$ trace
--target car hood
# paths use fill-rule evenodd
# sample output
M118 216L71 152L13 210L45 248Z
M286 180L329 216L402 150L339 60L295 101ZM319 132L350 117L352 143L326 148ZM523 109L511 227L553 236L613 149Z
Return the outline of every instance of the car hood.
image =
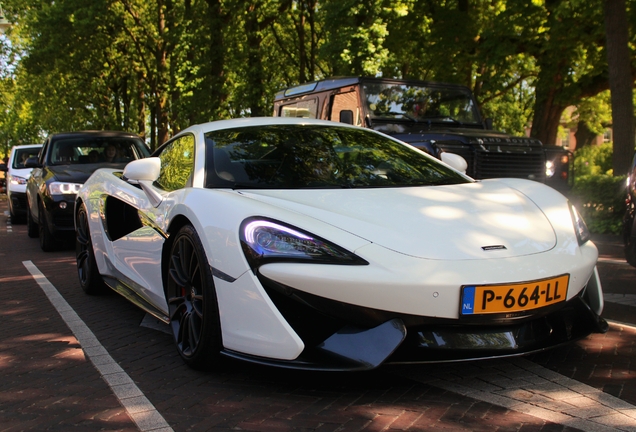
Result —
M556 244L556 235L546 216L528 197L496 180L447 186L377 189L297 190L276 190L240 191L243 195L289 210L307 215L351 233L391 250L415 257L445 260L503 258L540 253L552 249Z
M8 174L26 179L28 178L32 170L32 168L11 168L8 172Z
M45 169L49 172L46 175L47 180L63 182L83 184L91 176L93 172L100 168L104 168L104 165L96 164L78 164L76 165L63 165L49 166ZM109 164L107 168L116 168L116 164ZM122 162L121 169L125 166Z
M419 123L417 124L393 124L381 125L374 128L377 130L391 135L395 138L405 142L412 143L424 141L459 141L467 143L472 139L480 139L482 144L489 144L522 146L539 146L540 142L533 138L512 136L503 132L473 128L462 128L449 125L438 124L434 127L430 129Z

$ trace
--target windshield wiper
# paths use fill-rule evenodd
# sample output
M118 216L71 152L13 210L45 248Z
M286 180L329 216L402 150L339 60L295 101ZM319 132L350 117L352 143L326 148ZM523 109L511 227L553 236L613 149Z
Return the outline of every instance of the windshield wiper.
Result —
M386 114L393 115L399 115L403 117L401 118L407 119L413 122L417 123L418 121L417 119L407 114L402 112L397 112L391 111Z
M430 125L431 122L433 122L452 123L462 125L464 124L460 121L452 117L448 116L428 116L430 117L425 117L423 120L427 121Z

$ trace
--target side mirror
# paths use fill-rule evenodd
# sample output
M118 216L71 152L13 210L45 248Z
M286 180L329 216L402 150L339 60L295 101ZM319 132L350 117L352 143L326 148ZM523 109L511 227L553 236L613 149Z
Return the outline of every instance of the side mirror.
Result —
M443 152L441 154L441 160L456 170L462 173L466 174L467 166L467 161L461 156L453 153Z
M25 161L24 166L27 168L40 168L39 160L37 156L32 156L34 157L30 157Z
M161 160L157 157L150 157L133 161L127 164L123 173L124 180L137 182L148 198L153 206L156 207L163 201L163 196L156 190L152 187L152 183L159 178L161 167Z
M354 124L353 117L353 111L351 110L341 110L339 116L339 122L348 124L352 125Z
M494 129L493 128L493 122L492 118L486 118L484 121L484 125L485 129L490 130Z
M157 180L160 174L161 162L158 157L150 157L133 161L127 164L124 169L123 175L127 180L144 181L153 182Z
M3 163L1 164L0 165L0 171L5 172L9 171L8 170L7 166L5 166L7 165Z

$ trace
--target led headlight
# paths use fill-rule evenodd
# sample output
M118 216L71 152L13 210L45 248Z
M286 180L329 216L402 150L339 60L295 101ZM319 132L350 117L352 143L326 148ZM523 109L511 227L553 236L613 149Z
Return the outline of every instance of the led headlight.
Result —
M82 184L71 183L59 182L53 182L49 184L49 191L51 195L58 195L77 194L79 190L82 186Z
M283 224L279 222L262 218L249 218L242 223L240 230L240 238L244 252L252 268L255 268L267 262L276 261L285 261L308 262L336 264L364 265L368 264L365 260L340 247L306 232Z
M569 206L575 231L579 245L582 245L590 239L590 233L588 229L586 224L581 216L576 209L575 206L570 203Z

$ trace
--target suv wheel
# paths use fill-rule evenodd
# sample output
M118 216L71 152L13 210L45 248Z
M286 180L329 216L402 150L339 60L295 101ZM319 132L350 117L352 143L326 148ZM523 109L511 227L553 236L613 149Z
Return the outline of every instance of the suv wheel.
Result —
M39 231L37 223L35 222L31 213L29 205L27 205L27 213L26 217L27 223L27 233L30 238L37 238L39 235Z
M38 209L39 217L39 230L40 246L43 251L48 252L55 250L55 244L53 236L48 227L46 213L42 204L43 203L39 203Z

